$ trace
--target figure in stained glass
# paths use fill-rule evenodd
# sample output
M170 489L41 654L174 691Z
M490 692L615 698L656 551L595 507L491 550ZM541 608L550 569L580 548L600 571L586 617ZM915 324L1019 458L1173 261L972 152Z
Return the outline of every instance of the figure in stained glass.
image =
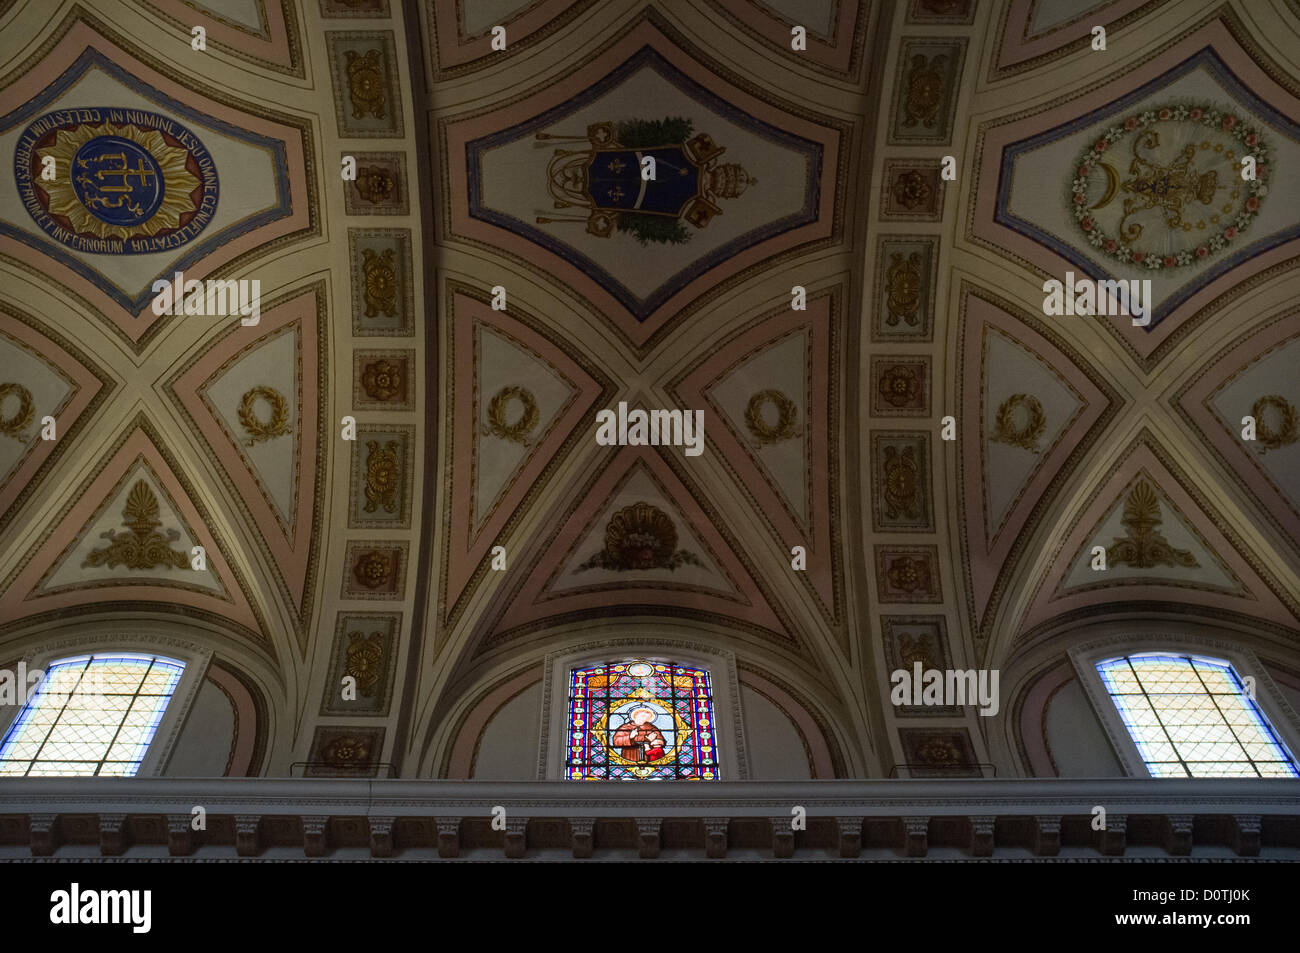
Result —
M652 762L662 759L665 755L665 742L663 733L659 731L654 722L656 712L649 708L639 707L631 711L631 720L621 725L614 733L611 740L611 745L619 749L622 759L635 763Z
M566 776L570 780L718 780L719 774L711 685L707 670L669 662L633 659L575 668L570 676Z

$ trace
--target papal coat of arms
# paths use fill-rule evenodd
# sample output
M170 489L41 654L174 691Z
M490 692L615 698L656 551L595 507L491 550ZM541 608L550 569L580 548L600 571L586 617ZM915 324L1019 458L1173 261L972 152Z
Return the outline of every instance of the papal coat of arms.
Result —
M585 222L587 233L604 238L616 231L631 234L642 246L651 243L682 244L691 238L686 223L699 230L724 211L718 201L737 198L757 182L740 164L719 162L725 151L706 133L694 134L691 120L680 118L597 123L589 125L585 136L537 134L539 140L587 142L589 149L557 149L547 169L547 187L556 209L587 209L586 215L537 217L537 223Z
M178 248L195 238L213 218L217 208L218 180L214 161L198 137L170 117L142 110L104 107L63 109L37 118L20 135L15 150L15 178L23 204L35 222L54 240L77 251L104 254L144 254Z

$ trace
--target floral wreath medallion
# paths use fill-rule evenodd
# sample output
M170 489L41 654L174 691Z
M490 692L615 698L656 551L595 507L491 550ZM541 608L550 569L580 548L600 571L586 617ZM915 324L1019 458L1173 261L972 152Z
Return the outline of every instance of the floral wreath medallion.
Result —
M269 387L259 386L251 389L243 395L237 413L240 422L251 438L245 442L250 445L287 434L288 407L285 398L277 391ZM255 405L259 398L265 400L271 408L271 414L265 421L257 416Z
M1153 270L1192 266L1224 251L1254 221L1267 191L1268 152L1260 128L1235 113L1204 104L1174 104L1129 115L1096 139L1076 164L1069 198L1074 218L1094 249L1115 260ZM1255 160L1255 179L1243 181L1241 160L1247 156Z

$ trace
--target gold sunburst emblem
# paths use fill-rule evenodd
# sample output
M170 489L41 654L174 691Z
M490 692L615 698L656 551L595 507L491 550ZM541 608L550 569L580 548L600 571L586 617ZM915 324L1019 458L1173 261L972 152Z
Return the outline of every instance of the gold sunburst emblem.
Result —
M123 240L140 235L149 236L180 227L182 215L198 210L190 195L201 183L187 168L190 153L184 148L167 144L158 130L141 130L130 124L105 123L58 130L54 143L36 151L42 160L53 157L59 170L70 170L71 174L36 183L49 197L49 213L66 217L76 233ZM129 140L152 157L162 175L163 193L157 209L144 221L128 226L113 224L97 216L83 201L74 184L78 175L84 176L87 183L91 182L92 171L77 157L83 146L102 136ZM141 180L156 173L141 164L132 170L123 158L122 168L94 169L95 183L101 190L104 177L120 176L123 182L114 189L127 189L122 200L131 201L128 180L133 176Z

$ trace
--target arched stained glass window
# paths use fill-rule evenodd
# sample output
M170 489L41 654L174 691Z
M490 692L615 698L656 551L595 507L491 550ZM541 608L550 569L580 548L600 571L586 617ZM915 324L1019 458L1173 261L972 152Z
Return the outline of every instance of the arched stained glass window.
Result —
M573 669L569 681L568 706L568 744L565 777L572 780L718 780L720 776L716 743L711 681L708 670L669 662L631 659Z
M184 670L184 663L158 656L117 653L88 655L60 660L47 666L43 679L12 725L0 747L0 776L135 776Z
M1097 671L1152 777L1300 777L1294 757L1286 748L1232 666L1223 660L1170 653L1152 653L1113 658L1097 663Z

